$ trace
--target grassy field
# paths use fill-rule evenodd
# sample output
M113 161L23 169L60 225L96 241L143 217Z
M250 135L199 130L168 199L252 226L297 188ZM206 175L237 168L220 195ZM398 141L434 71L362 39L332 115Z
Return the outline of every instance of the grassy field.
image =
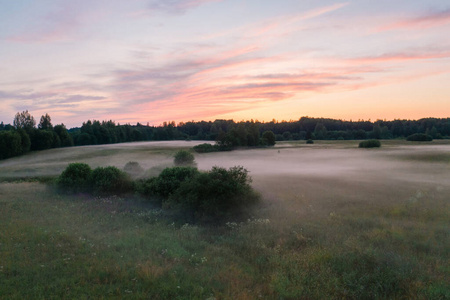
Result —
M450 142L410 143L399 141L383 141L381 149L357 149L358 141L319 142L312 145L296 142L279 143L275 148L233 151L224 153L195 154L199 169L209 169L215 165L226 167L242 165L250 171L255 189L262 194L262 202L248 220L238 222L234 220L215 228L180 223L166 212L152 206L135 195L103 197L58 194L51 185L35 179L56 177L70 162L85 162L93 166L115 165L121 168L129 161L138 161L151 175L172 164L173 153L178 149L191 147L197 143L193 142L159 142L81 147L44 151L6 160L0 162L0 299L450 299L450 161Z

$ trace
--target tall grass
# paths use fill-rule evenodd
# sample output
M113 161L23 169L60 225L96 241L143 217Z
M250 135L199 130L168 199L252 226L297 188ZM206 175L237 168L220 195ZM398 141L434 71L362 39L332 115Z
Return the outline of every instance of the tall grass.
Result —
M324 299L401 298L444 299L450 295L446 284L449 273L447 265L450 247L447 228L448 204L430 194L410 196L425 200L388 206L369 212L339 210L327 215L313 213L300 219L295 211L263 207L255 213L255 217L240 223L227 223L220 227L203 227L177 223L162 211L135 199L112 197L70 196L59 194L39 183L2 183L1 187L0 210L1 241L0 294L7 299L95 298L205 299L211 297L218 299ZM276 214L283 214L284 220L277 219ZM444 205L444 210L433 205Z
M375 152L358 151L355 141L331 144L319 141L311 149L302 142L275 149L198 155L199 165L207 165L206 160L231 157L234 165L241 155L250 163L254 188L263 195L263 203L252 211L252 217L242 222L224 222L215 227L184 224L163 210L156 208L134 196L100 196L59 194L46 183L21 181L0 183L0 299L316 299L450 299L449 285L450 237L448 223L450 212L448 174L447 144L421 151L414 145L411 151L400 151L393 142L383 142L383 148ZM80 159L60 152L62 160L51 166L51 174L43 171L45 159L26 165L37 155L6 161L0 166L2 176L20 178L26 168L34 169L33 175L49 175L62 171L68 162ZM121 168L129 161L139 161L146 169L155 168L162 163L172 163L173 150L158 149L159 153L149 153L148 149L139 149L130 157L121 152L106 156L104 162L89 158L93 166L108 165L113 157ZM305 173L280 173L270 164L270 172L258 172L252 157L281 165L293 152L296 160L304 158ZM332 171L341 166L349 167L356 164L361 167L355 169L339 168L336 175ZM329 159L329 148L338 148L337 155ZM440 153L439 159L429 158ZM367 160L353 160L358 156ZM313 168L324 168L321 173ZM289 159L288 164L297 162Z

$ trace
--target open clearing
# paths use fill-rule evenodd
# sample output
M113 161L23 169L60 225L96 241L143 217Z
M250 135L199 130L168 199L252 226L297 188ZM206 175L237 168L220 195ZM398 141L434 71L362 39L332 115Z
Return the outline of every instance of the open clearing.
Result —
M112 165L122 168L128 161L137 161L151 175L172 164L175 150L189 148L201 142L149 142L54 149L0 161L0 242L0 298L103 298L202 299L213 297L217 299L352 299L395 298L450 299L448 280L450 273L450 141L440 141L422 144L383 140L381 149L357 149L358 141L329 142L325 141L310 145L298 142L279 143L274 148L242 150L194 155L199 169L207 170L215 165L225 167L241 165L250 171L254 188L262 194L263 202L254 212L254 218L241 223L230 223L221 228L210 228L176 223L159 210L133 198L74 196L59 195L44 184L20 180L24 178L58 176L70 162L85 162L93 167Z

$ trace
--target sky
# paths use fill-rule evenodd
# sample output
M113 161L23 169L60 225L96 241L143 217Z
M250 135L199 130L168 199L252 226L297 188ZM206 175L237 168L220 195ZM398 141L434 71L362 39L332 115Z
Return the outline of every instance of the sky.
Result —
M368 0L340 1L312 0L103 0L0 0L0 121L12 124L15 113L27 110L38 120L48 112L54 124L64 123L68 128L81 126L87 120L111 120L120 123L161 125L165 120L179 122L222 119L271 121L296 120L303 116L356 120L442 118L450 116L450 0Z

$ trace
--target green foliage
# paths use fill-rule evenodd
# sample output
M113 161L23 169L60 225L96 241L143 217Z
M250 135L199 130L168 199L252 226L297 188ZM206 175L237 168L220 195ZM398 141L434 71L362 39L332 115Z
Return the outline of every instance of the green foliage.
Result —
M401 256L373 251L368 250L360 253L353 253L349 252L342 254L334 254L328 262L331 268L340 279L340 283L346 290L345 298L355 299L370 298L374 299L387 298L395 298L405 293L409 282L413 281L415 276L411 271L412 267Z
M265 131L262 135L263 144L269 146L274 146L275 144L275 134L271 131Z
M54 131L52 130L50 131L52 135L52 142L53 140L51 147L52 148L57 148L61 147L61 140L57 133Z
M129 192L133 189L133 184L129 175L116 167L112 166L106 167L99 167L93 170L91 180L92 187L94 192L100 194L120 194Z
M197 175L181 183L179 187L169 198L165 205L167 207L178 209L182 211L189 211L192 217L192 221L197 221L210 223L224 220L232 217L237 218L241 213L259 200L259 196L253 190L250 185L251 179L248 175L248 171L240 166L227 169L214 166L211 171L198 173Z
M88 145L97 144L95 137L96 136L92 136L87 133L81 133L73 136L74 144L78 146L83 146Z
M374 148L381 147L381 145L380 141L375 139L370 139L372 140L366 140L359 143L359 148Z
M172 194L180 187L181 183L190 179L198 174L199 172L196 168L192 167L182 166L177 166L179 167L166 168L162 171L158 177L154 177L149 179L140 180L137 184L137 188L138 192L147 197L152 199L156 202L161 205L163 200L168 198Z
M231 150L236 147L252 147L260 145L260 133L259 128L260 124L253 121L235 123L232 121L216 120L212 125L210 131L214 133L218 147L219 147L219 151L227 151Z
M372 135L374 139L381 139L382 131L381 127L377 124L373 126L373 130Z
M40 150L44 150L52 148L55 142L54 138L55 138L53 131L33 128L33 129L30 130L31 150L35 151Z
M119 194L129 192L133 189L133 183L129 175L115 167L111 166L105 167L99 167L93 170L92 170L90 166L84 163L71 163L62 173L57 180L57 185L60 190L70 192L92 192L99 194Z
M19 154L23 154L29 152L31 148L31 141L29 136L25 130L20 128L15 131L18 132L21 138L21 140L22 152Z
M405 139L408 141L431 141L433 140L432 136L426 134L420 133L416 133L411 135L410 135Z
M314 141L312 139L308 139L306 142L306 144L314 144Z
M186 150L180 150L176 152L174 156L174 164L177 166L186 166L195 165L195 159L194 155L190 152Z
M8 131L1 131L0 134L0 159L3 159L13 157L19 155L23 153L22 142L21 135L16 131L10 130Z
M319 123L316 124L314 131L314 135L316 139L322 140L327 138L327 133L328 135L327 129L325 125L319 122Z
M293 135L288 131L284 131L282 135L283 139L284 140L286 141L291 140L293 139Z
M75 145L71 136L68 132L64 124L59 124L61 125L55 125L53 129L54 131L58 136L60 140L62 148L63 147L69 147Z
M46 115L41 116L40 123L38 124L38 128L41 129L48 130L52 130L53 128L53 126L51 122L51 118L48 114L44 114Z
M159 176L148 179L138 181L137 185L137 191L151 200L167 209L186 214L189 221L196 222L205 222L210 223L220 221L226 218L238 218L248 208L259 200L259 197L250 186L251 179L248 175L248 171L242 167L239 166L228 169L217 167L213 167L209 172L199 172L196 168L188 167L174 167L164 169Z
M200 144L193 147L193 150L198 153L204 153L215 152L219 151L219 146L217 145L213 145L209 143L202 143L204 144Z
M91 182L92 170L88 164L82 163L71 163L62 173L57 180L57 184L60 190L68 192L88 192L91 188Z
M21 113L17 113L14 118L13 124L16 129L22 128L28 131L35 127L36 123L36 122L33 116L26 110Z

